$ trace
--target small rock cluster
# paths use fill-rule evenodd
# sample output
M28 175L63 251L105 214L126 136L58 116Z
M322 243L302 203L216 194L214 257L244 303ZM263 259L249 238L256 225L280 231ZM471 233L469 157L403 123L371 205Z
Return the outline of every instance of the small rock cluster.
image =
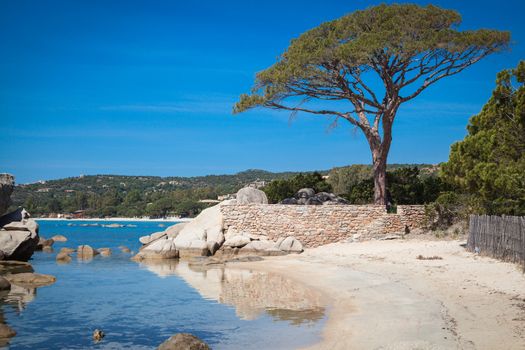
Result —
M350 204L347 200L332 193L324 192L315 193L315 190L311 188L303 188L296 193L294 197L284 199L279 204L296 205L331 205Z

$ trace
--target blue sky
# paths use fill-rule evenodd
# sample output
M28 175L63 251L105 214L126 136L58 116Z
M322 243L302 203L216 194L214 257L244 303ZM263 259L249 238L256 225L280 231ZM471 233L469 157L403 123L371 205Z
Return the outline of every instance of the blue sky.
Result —
M256 110L232 117L231 109L239 94L249 91L256 72L270 66L293 38L323 22L378 3L373 1L226 1L50 1L0 0L0 172L14 173L19 183L86 174L106 174L184 176L232 173L252 168L275 171L324 169L355 163L370 163L370 152L362 134L343 121L337 129L329 129L330 121L323 117L300 115L290 123L287 112ZM437 163L447 160L450 144L463 138L468 118L479 111L490 95L497 71L515 66L525 55L524 4L523 0L479 1L431 1L437 5L458 10L463 16L462 29L489 28L512 31L512 51L491 56L460 74L439 83L402 108L397 117L389 163Z

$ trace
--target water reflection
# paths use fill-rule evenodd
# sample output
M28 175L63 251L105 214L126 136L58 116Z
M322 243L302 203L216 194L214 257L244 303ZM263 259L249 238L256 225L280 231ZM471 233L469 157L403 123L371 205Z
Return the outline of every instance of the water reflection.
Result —
M223 265L216 265L212 267L207 267L169 260L159 261L141 261L141 266L161 277L166 277L172 275L178 276L199 292L202 297L220 302L234 307L239 318L246 320L253 320L265 313L278 321L286 321L294 325L316 322L324 317L325 311L320 293L278 274L227 267Z

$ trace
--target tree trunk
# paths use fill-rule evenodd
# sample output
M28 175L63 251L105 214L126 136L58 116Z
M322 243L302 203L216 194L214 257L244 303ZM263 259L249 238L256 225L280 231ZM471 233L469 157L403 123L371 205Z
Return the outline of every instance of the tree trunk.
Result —
M373 165L374 187L374 204L387 206L387 192L386 175L387 159L386 154L381 154L383 153L378 150L373 151Z

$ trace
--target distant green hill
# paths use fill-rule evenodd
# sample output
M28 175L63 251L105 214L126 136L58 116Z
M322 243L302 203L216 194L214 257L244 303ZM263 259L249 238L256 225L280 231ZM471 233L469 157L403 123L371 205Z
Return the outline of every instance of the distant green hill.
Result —
M175 215L188 216L195 215L207 205L198 200L215 199L221 195L233 193L251 183L258 182L258 185L278 179L287 179L300 173L298 172L284 172L276 173L253 169L230 175L214 175L191 177L122 176L118 175L91 175L38 182L38 183L17 185L13 194L13 207L22 206L34 215L47 215L59 213L70 213L82 210L86 216L121 216L125 217L142 216L158 216ZM371 171L371 165L354 165L319 172L324 175L328 175L334 189L342 191L349 181L353 182L355 178L361 178ZM424 164L418 165L422 169L421 173L435 173L435 166ZM392 164L391 169L416 165L401 164Z

